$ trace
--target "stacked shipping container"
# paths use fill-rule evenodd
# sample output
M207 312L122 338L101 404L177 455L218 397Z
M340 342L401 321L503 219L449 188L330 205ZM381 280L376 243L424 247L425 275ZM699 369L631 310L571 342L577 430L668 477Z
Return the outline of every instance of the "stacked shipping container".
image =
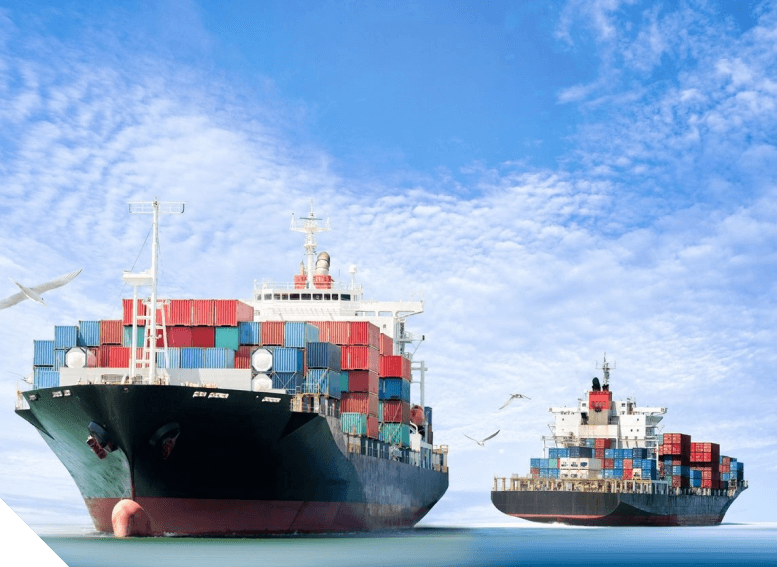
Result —
M660 472L676 487L691 487L715 489L727 489L730 481L742 481L744 477L743 466L741 474L732 474L736 461L733 457L721 456L719 445L715 443L692 443L689 435L675 434L664 434L659 449L660 460L659 465Z
M274 389L322 395L340 399L343 430L404 447L410 447L410 419L428 431L427 440L431 443L431 408L410 408L410 359L394 354L394 341L369 322L344 321L340 322L254 322L252 307L236 300L169 300L156 314L158 324L156 365L161 368L253 368L258 375L270 378ZM66 365L80 367L129 368L131 348L136 348L136 357L140 365L149 315L144 302L124 299L121 320L80 321L78 326L56 326L54 341L34 341L34 366L35 388L59 386L59 368ZM137 335L132 341L133 309L137 309ZM165 330L160 327L164 318Z
M607 478L628 480L637 479L657 480L657 470L655 458L650 458L648 448L632 448L612 449L608 447L615 442L610 439L588 439L583 441L584 445L561 448L550 448L548 451L549 459L540 459L534 458L530 460L530 475L534 478Z

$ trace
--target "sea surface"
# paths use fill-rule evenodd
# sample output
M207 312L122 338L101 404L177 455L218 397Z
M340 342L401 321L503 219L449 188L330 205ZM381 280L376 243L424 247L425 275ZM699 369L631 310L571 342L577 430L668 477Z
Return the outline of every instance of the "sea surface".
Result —
M349 567L354 566L441 566L624 565L648 565L659 567L672 565L705 566L744 565L755 567L777 564L777 524L724 524L712 527L683 527L579 528L562 526L461 528L423 527L399 531L366 534L356 533L321 536L306 535L258 538L207 538L165 537L118 539L83 528L35 529L45 542L71 567L150 566L158 567L323 566Z

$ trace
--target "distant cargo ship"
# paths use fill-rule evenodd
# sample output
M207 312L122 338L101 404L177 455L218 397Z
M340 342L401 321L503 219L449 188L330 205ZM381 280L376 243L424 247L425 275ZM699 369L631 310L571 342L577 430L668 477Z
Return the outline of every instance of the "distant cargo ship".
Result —
M447 447L433 447L432 408L421 406L410 405L410 386L414 368L424 380L424 363L414 360L404 347L415 339L405 330L406 317L423 312L423 302L378 302L365 300L351 269L351 281L342 286L329 275L329 254L316 254L315 233L325 229L312 212L291 228L304 233L307 262L291 284L256 284L251 300L156 300L157 223L161 205L156 200L140 207L155 216L151 272L125 273L124 280L135 288L135 298L124 300L123 320L80 321L78 325L55 327L54 340L34 341L34 388L19 393L16 413L32 424L72 475L98 531L130 535L215 535L345 531L411 527L420 520L448 489ZM151 299L137 300L137 288L151 286Z
M556 420L550 425L553 435L545 438L548 458L531 458L529 476L514 475L508 478L495 478L491 498L496 508L509 515L537 522L595 526L661 525L715 525L721 523L729 507L748 485L744 477L744 465L735 458L722 455L717 443L692 443L690 435L674 433L657 434L656 429L667 409L658 407L638 407L633 399L613 401L609 385L610 368L605 358L603 364L603 385L594 377L591 389L575 408L550 408Z

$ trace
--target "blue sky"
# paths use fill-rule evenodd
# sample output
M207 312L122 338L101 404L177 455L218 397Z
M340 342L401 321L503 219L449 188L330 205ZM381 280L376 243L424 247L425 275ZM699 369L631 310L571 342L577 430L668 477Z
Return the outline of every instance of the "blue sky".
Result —
M119 316L122 270L132 268L148 231L148 219L127 214L128 200L185 200L186 214L163 219L160 293L170 297L250 297L254 279L290 280L302 256L301 240L287 229L291 213L305 214L311 197L334 230L319 237L319 248L330 252L336 277L355 263L369 299L425 298L425 314L410 320L411 330L428 338L417 355L430 367L426 396L435 409L436 442L450 445L451 486L427 521L439 524L521 524L498 513L488 501L493 476L528 472L528 458L540 455L551 406L575 405L605 353L618 364L611 383L616 396L636 395L640 405L668 406L665 431L690 433L696 441L712 441L743 462L752 487L729 510L727 521L774 521L777 438L775 434L775 289L777 82L777 11L771 2L630 2L604 1L534 2L311 2L3 3L0 20L0 273L31 285L83 267L76 281L49 295L47 309L28 301L0 313L4 373L0 379L0 496L30 524L89 522L74 483L35 432L12 412L18 376L31 372L33 339L53 338L53 326ZM512 391L524 392L532 400L496 411ZM498 428L502 432L483 449L462 436L484 437ZM6 277L0 295L16 293Z

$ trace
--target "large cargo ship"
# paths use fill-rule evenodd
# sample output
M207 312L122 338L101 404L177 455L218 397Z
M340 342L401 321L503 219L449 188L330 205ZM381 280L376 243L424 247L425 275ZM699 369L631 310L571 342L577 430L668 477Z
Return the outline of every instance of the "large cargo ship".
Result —
M151 270L123 275L134 291L133 299L124 299L123 320L84 321L54 328L54 340L34 341L33 388L18 394L16 413L34 426L74 479L97 530L122 535L223 535L370 530L412 527L434 506L448 488L447 447L433 447L432 410L423 401L424 363L412 358L409 347L418 340L405 330L406 317L423 312L422 301L377 302L365 300L352 267L348 283L336 282L329 274L329 254L317 254L315 233L329 229L312 213L292 223L292 229L305 233L305 259L291 284L255 283L251 300L157 299L156 294L158 216L177 207L156 202L135 204L132 211L154 214ZM421 385L421 406L410 404L410 388L414 370ZM150 287L150 299L138 299L138 288Z
M496 508L508 515L536 522L591 526L607 526L656 525L663 526L720 524L729 507L748 485L744 477L744 465L735 458L720 454L720 446L715 443L692 443L690 435L675 433L658 433L659 424L667 410L662 407L638 407L632 398L614 402L609 386L610 367L605 358L602 365L603 382L593 378L591 389L579 400L576 408L549 408L556 420L549 425L553 435L543 437L544 457L530 459L530 475L495 478L491 498Z

